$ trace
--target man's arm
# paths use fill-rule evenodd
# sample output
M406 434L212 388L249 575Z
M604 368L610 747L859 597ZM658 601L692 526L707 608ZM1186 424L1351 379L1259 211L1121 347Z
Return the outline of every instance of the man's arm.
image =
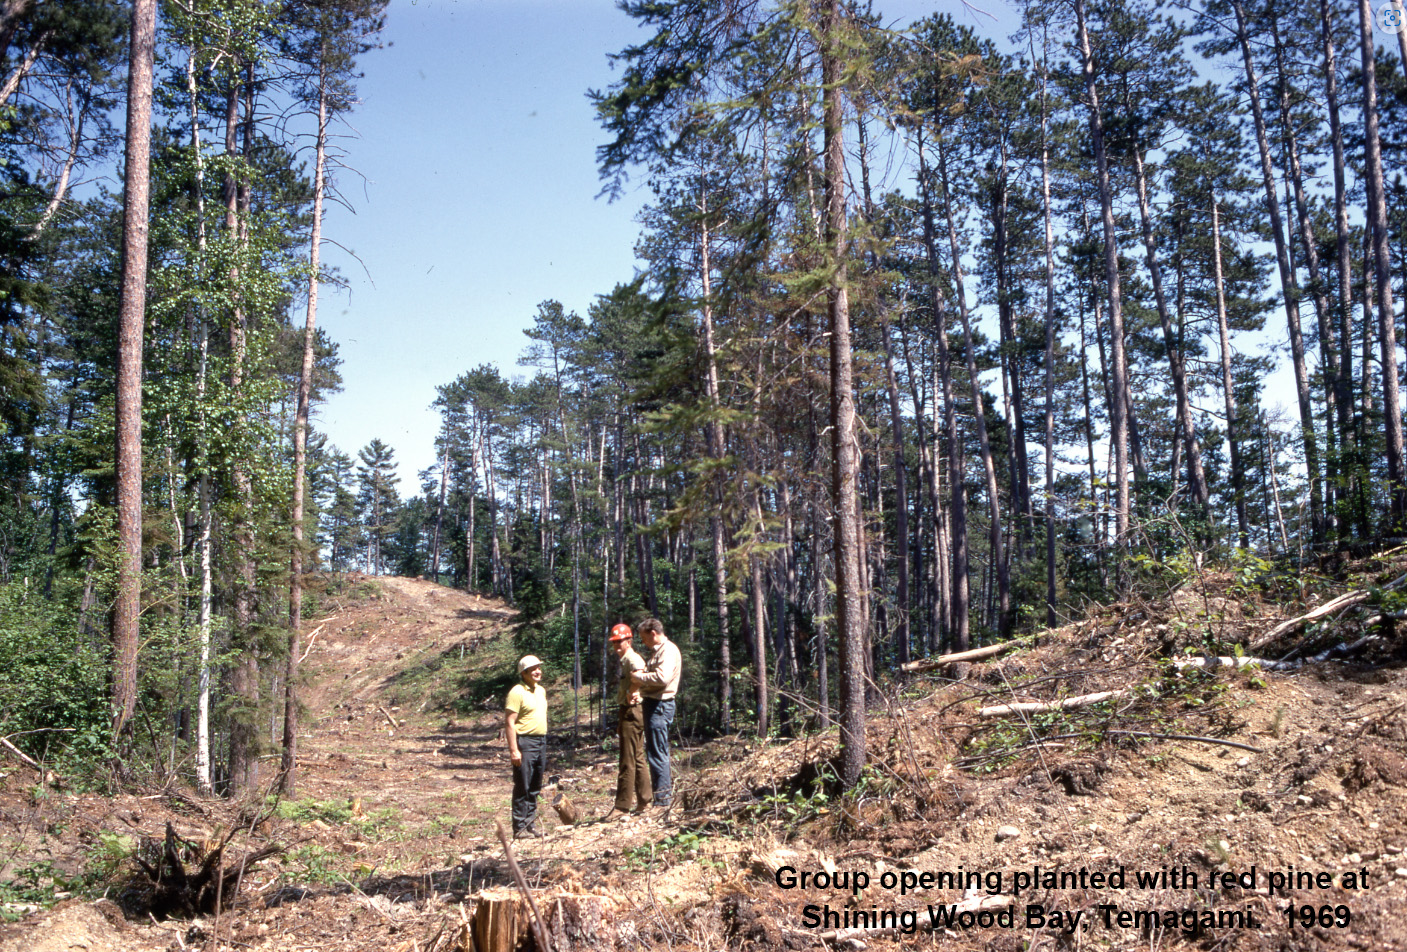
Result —
M681 660L681 656L676 647L675 651L661 651L660 664L657 669L652 670L649 664L642 670L632 674L632 683L637 686L646 687L665 687L678 676Z
M506 713L506 731L511 761L514 766L521 766L522 756L518 744L517 733L515 727L519 716L517 711L509 710Z
M630 657L627 661L632 688L629 698L629 704L632 706L641 702L641 695L633 680L635 674L643 670L645 663L637 654Z

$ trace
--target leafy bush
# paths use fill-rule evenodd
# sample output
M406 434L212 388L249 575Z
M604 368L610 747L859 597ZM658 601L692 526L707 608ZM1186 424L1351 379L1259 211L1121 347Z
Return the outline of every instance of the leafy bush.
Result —
M33 757L80 769L71 772L82 774L109 756L108 663L106 641L100 631L81 635L79 620L71 609L43 599L19 582L0 587L0 735L6 735Z

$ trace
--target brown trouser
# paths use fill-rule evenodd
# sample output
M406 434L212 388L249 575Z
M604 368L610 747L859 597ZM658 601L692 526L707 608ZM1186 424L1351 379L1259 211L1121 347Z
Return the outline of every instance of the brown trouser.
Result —
M637 808L643 808L652 802L652 786L645 751L643 706L638 703L633 705L620 707L618 724L620 745L619 771L615 804L616 810L629 811Z

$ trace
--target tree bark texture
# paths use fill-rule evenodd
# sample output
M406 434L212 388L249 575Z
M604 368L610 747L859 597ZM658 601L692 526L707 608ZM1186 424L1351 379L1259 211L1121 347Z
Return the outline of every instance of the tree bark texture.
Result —
M114 744L120 749L135 709L142 564L142 377L147 272L151 122L156 22L156 0L134 0L131 17L127 98L121 293L120 301L116 401L116 470L119 549L112 631L114 659L111 688L112 730Z

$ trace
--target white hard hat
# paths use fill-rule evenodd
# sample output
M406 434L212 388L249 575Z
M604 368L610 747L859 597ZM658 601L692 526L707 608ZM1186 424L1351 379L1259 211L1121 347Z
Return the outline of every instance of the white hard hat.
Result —
M518 661L518 670L520 674L524 673L534 667L538 667L542 665L542 661L533 655L525 655Z

